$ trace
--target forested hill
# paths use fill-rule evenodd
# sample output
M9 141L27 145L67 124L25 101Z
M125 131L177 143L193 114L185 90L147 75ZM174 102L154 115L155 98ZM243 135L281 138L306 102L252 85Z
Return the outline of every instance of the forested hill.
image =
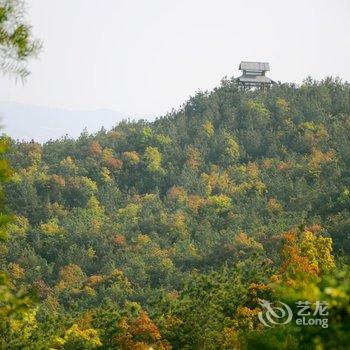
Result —
M16 287L35 288L41 305L36 311L36 324L21 339L15 331L8 333L8 341L38 344L49 342L53 348L153 349L255 349L263 331L257 320L258 298L286 300L290 303L301 298L314 300L316 292L325 299L334 297L323 293L328 283L341 290L349 299L349 285L343 281L350 250L350 85L330 78L319 82L308 79L301 86L279 84L266 91L240 91L232 80L224 80L221 86L208 93L198 93L181 108L154 122L121 122L115 128L92 135L84 133L76 140L66 138L43 144L11 141L9 159L15 173L4 189L9 209L14 215L6 250L1 251L1 264L10 274ZM294 324L264 336L266 349L280 349L290 334L289 349L311 349L310 336L302 337ZM320 343L330 349L333 341L346 344L345 330L338 325L319 334L319 329L303 330L317 334ZM346 301L337 304L334 316L350 322ZM339 280L325 280L330 275Z

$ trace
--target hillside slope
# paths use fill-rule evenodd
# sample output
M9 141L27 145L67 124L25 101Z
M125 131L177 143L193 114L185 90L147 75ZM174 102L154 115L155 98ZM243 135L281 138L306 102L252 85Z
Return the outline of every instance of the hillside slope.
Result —
M295 244L303 262L310 261L310 267L303 270L319 276L333 268L332 240L336 259L348 260L350 252L349 234L350 224L350 86L333 79L316 82L309 79L300 87L287 84L275 86L267 91L241 92L232 81L226 80L214 91L195 95L181 109L153 122L122 122L113 129L92 135L84 133L76 140L66 138L44 144L13 142L9 157L16 173L5 189L9 208L16 215L8 248L2 255L2 264L13 274L17 286L35 286L41 298L41 315L83 313L87 310L98 316L90 325L100 330L101 339L108 339L113 332L116 343L103 343L105 348L128 349L121 338L126 330L107 331L105 320L97 311L113 305L120 311L104 311L112 318L119 321L129 304L148 310L161 332L142 339L156 348L195 349L221 349L250 343L225 332L232 328L237 333L243 326L228 320L244 306L253 310L257 300L248 303L251 284L267 286L272 275L279 275L285 256L279 250L290 252L288 244ZM138 340L131 330L140 320L128 312L129 331L134 342L128 348L135 348ZM200 292L212 290L210 303L201 306ZM151 322L143 312L138 316L146 323ZM192 300L193 309L187 309L186 300ZM311 257L310 253L320 251L324 253ZM216 312L216 321L208 316ZM207 326L207 333L200 331Z

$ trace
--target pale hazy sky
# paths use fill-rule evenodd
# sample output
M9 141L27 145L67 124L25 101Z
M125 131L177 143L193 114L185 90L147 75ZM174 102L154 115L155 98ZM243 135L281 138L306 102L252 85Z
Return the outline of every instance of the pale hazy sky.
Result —
M276 80L299 83L309 75L318 79L330 75L350 81L350 0L295 0L291 1L275 0L171 0L31 0L27 1L28 13L35 35L43 40L44 48L39 59L30 64L31 74L25 85L0 77L0 100L54 107L85 110L104 108L132 114L162 114L176 108L199 89L206 90L217 86L223 76L238 75L237 67L241 60L269 61L271 65L270 77Z

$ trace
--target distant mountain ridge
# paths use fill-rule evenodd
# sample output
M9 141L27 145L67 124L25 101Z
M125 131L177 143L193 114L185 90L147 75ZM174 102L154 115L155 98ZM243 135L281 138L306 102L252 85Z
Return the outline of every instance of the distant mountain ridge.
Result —
M101 109L90 111L81 111L30 105L11 102L0 102L0 113L2 132L14 139L24 140L28 141L34 139L35 141L43 143L51 139L56 139L66 135L74 138L78 137L85 127L91 133L97 132L103 127L110 129L122 120L132 116L123 113L106 109ZM133 118L138 119L141 116Z

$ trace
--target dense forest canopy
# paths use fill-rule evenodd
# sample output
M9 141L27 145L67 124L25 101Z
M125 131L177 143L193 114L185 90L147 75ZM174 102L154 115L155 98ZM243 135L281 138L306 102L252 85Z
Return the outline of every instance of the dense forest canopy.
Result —
M8 226L9 240L1 249L1 264L10 276L10 287L29 298L24 314L2 323L2 347L12 349L349 349L350 293L348 261L350 253L350 85L330 77L318 83L309 78L301 85L279 84L267 90L241 91L232 80L226 79L214 91L198 93L181 108L154 122L141 121L121 122L111 130L103 130L93 135L83 132L77 140L66 138L40 143L10 140L7 156L14 174L4 185L5 199L13 218ZM329 302L329 328L299 327L294 324L268 329L259 324L260 299L283 301L292 307L297 300L323 300Z

